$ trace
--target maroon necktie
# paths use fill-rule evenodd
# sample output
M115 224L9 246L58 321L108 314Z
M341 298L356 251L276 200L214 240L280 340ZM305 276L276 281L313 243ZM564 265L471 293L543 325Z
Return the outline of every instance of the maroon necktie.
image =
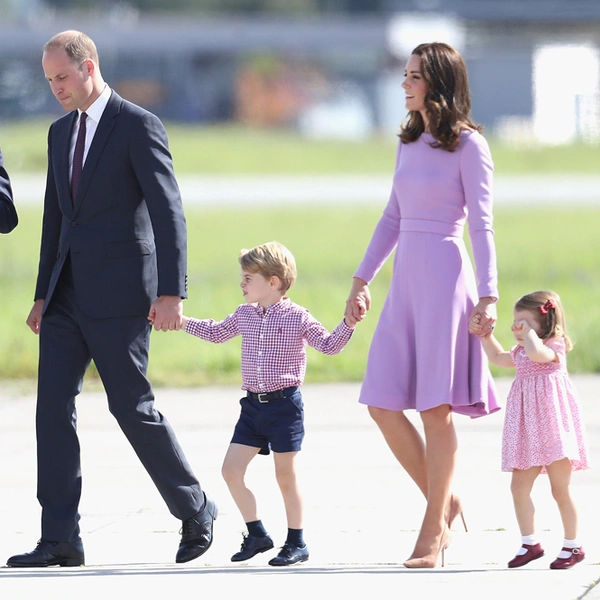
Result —
M74 151L71 183L72 199L74 203L76 196L80 181L83 164L83 160L86 134L86 125L87 113L81 112L79 128Z

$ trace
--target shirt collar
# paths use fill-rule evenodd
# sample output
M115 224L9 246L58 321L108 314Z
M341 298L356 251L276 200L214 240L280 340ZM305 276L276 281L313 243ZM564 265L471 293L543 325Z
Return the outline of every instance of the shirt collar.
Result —
M98 123L107 105L113 90L105 83L105 87L100 95L85 112L91 119ZM78 115L80 116L82 111L78 109Z
M262 308L257 302L255 305L257 312L264 314L269 314L273 313L278 312L288 307L291 303L290 297L284 296L282 299L274 304L270 305L264 313Z

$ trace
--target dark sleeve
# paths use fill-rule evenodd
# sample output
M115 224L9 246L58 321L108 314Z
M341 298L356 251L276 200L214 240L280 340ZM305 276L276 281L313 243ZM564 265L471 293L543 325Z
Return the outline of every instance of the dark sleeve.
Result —
M55 180L52 155L52 133L54 125L51 125L48 136L48 163L43 215L39 265L34 300L45 299L48 289L53 269L56 261L59 244L62 215L59 206Z
M8 233L14 229L18 223L18 219L13 199L12 190L9 177L4 167L2 154L0 150L0 233Z
M148 113L137 122L131 150L131 161L137 177L142 189L152 224L156 245L158 276L158 296L166 295L187 298L187 228L179 188L175 178L172 161L165 130L159 119L154 115Z

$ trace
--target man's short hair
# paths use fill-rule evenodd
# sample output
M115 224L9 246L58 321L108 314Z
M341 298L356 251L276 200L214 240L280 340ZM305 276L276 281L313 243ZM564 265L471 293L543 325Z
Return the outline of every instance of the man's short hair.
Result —
M55 35L45 44L43 49L44 53L51 50L60 49L64 50L72 62L80 66L85 60L90 59L97 65L99 65L99 59L96 46L92 39L84 33L74 30L68 30Z

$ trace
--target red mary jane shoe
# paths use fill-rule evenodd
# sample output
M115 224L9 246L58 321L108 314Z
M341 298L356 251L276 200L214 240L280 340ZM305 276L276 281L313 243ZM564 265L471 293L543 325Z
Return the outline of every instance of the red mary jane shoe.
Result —
M562 548L562 551L571 553L568 558L558 558L553 561L550 565L550 569L567 569L572 567L576 564L582 561L585 557L585 553L582 547L576 548Z
M540 543L533 545L522 544L522 548L526 548L526 552L527 553L515 556L508 564L508 568L514 568L521 567L536 559L537 559L544 555L544 551Z

